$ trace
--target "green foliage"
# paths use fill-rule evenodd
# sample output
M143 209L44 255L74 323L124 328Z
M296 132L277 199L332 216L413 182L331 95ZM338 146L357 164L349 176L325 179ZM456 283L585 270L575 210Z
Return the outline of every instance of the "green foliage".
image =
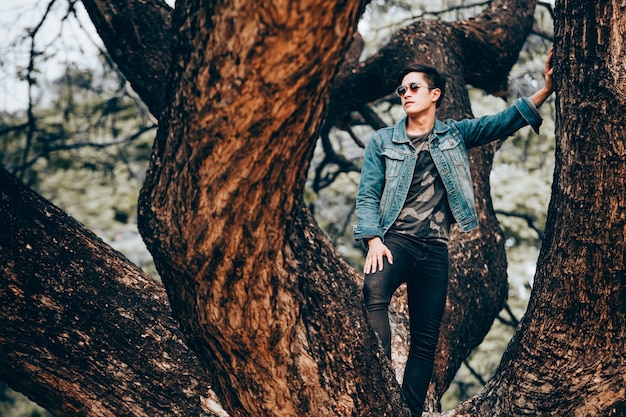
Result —
M115 70L96 72L71 65L63 75L51 83L51 89L46 94L48 98L24 111L0 114L0 139L0 161L4 167L19 176L24 182L90 228L115 247L124 249L126 255L153 276L157 276L151 259L137 233L136 225L137 197L144 178L156 127L151 117L133 96L124 79Z
M53 417L53 415L33 402L23 395L10 389L6 384L0 382L0 416L5 417Z

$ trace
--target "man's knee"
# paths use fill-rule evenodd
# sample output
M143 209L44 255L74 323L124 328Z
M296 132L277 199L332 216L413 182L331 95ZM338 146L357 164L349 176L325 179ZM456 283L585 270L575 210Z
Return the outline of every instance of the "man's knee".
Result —
M390 300L386 293L383 279L375 274L371 274L366 276L362 290L364 299L366 305L386 304L388 305Z

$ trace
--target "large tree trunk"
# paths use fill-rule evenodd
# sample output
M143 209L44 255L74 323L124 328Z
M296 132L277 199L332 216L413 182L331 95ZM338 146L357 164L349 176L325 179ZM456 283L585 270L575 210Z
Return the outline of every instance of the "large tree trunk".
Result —
M0 292L2 330L0 334L0 379L31 398L57 416L219 416L221 408L210 403L214 399L205 370L184 342L176 321L171 317L165 291L161 284L146 275L77 222L30 190L4 169L0 169Z
M435 63L448 71L451 76L446 100L440 111L440 117L462 118L472 114L465 84L471 83L490 92L505 94L508 74L531 28L535 1L501 0L493 2L477 19L449 24L431 20L417 23L400 31L382 51L367 62L356 66L343 65L332 90L329 118L344 118L347 113L392 91L395 75L410 60L422 60ZM484 147L472 152L471 158L481 225L480 230L469 235L457 233L451 246L452 263L449 303L444 322L435 375L434 407L454 376L459 366L475 346L480 343L502 306L507 294L506 269L502 236L492 209L489 188L489 175L494 147ZM133 42L123 40L128 24L118 25L133 17L137 7L132 8L130 18L103 18L103 15L115 16L121 11L118 1L102 2L89 0L84 2L109 49L116 51ZM140 76L140 72L135 71L127 73L133 85L162 88L162 81ZM119 56L121 69L135 61L143 64L152 54L148 54L146 59L140 51ZM400 312L398 326L406 324L406 308L401 292L395 300L396 310ZM153 28L140 20L129 25L141 29L141 33L147 33ZM162 43L162 30L155 33L156 45ZM168 51L160 56L163 62L171 59ZM151 95L146 97L149 103L153 102ZM170 19L164 19L164 24L169 24Z
M539 260L532 297L526 314L508 349L496 374L480 396L461 406L453 415L498 416L532 415L537 416L622 416L626 415L626 244L626 126L623 121L626 110L626 50L626 5L612 1L589 2L578 0L557 4L555 74L557 97L557 148L555 174L544 243Z
M407 416L388 363L380 360L379 342L367 324L359 292L351 272L307 214L302 198L308 165L325 108L324 104L330 82L352 36L363 5L358 1L324 3L329 12L320 15L316 1L273 4L216 2L211 8L192 1L178 3L173 22L176 41L175 69L145 186L140 197L140 228L170 297L171 305L191 346L213 370L215 385L221 389L222 404L232 416L291 416L295 415L340 416Z

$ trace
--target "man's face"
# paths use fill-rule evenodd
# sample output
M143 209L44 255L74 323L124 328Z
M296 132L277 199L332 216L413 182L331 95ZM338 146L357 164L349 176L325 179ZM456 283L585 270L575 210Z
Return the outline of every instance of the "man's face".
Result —
M431 107L436 109L436 102L440 95L441 91L437 88L429 88L428 82L425 78L423 73L416 72L412 72L404 76L401 87L399 87L399 93L404 110L410 116L416 116L428 111Z

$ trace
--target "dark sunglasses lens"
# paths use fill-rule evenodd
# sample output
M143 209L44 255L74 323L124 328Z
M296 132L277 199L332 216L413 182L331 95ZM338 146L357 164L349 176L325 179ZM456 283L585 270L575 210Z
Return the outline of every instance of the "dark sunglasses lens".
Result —
M396 90L396 94L401 97L402 96L407 92L406 87L402 85L399 85Z
M412 93L413 93L417 92L420 86L417 83L413 82L411 83L410 83L409 87Z

